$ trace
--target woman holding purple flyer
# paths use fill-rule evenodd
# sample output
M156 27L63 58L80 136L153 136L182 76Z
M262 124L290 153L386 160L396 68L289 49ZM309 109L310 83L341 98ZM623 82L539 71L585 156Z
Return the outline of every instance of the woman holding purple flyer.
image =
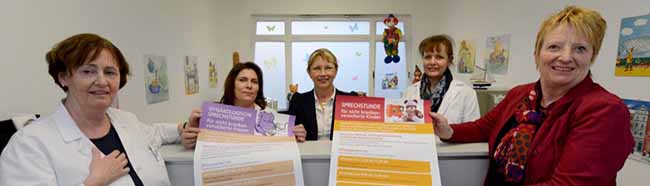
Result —
M266 107L263 91L263 76L262 71L259 66L252 62L237 63L231 70L226 78L224 88L224 93L220 101L221 104L232 105L252 109L261 110L266 112L260 112L260 116L257 118L264 119L259 121L256 127L257 132L261 134L268 134L273 128L273 114L275 111L268 107ZM186 148L193 148L196 144L196 137L198 136L199 128L199 122L201 115L201 110L195 108L192 112L187 126L181 135L183 139L186 139L183 144ZM270 120L272 122L266 122Z

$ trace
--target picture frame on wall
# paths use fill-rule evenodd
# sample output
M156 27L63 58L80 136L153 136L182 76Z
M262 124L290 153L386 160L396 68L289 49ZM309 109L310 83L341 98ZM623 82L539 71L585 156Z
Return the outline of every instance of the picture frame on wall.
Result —
M630 156L631 158L642 162L650 165L650 102L641 100L623 99L624 103L629 107L631 121L630 121L632 133L635 142L634 145L634 151Z

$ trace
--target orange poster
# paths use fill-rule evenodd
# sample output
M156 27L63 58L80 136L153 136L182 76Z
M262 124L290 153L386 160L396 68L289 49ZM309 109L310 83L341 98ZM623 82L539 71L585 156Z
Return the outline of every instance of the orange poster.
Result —
M411 99L389 99L374 97L337 96L335 110L334 126L330 167L329 185L403 185L422 186L441 185L439 172L434 133L429 114L431 104L427 101Z

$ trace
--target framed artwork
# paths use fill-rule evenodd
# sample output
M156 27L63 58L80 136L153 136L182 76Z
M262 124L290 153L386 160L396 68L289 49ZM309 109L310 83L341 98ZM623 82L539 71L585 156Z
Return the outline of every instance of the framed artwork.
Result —
M503 75L507 73L509 60L510 34L503 34L505 35L493 36L487 38L486 47L486 51L487 51L485 60L487 64L487 70L494 74Z
M184 68L184 72L185 94L187 95L191 95L195 94L199 92L199 80L197 64L198 58L195 56L187 56L185 57Z
M458 53L457 60L456 64L457 64L459 74L460 73L474 73L475 59L476 52L475 48L475 44L471 41L467 40L461 40L461 41L459 45L460 47Z
M615 62L615 76L650 76L650 24L647 23L650 18L650 15L643 15L634 17L624 18L621 21L617 56Z
M208 83L210 88L217 88L218 80L216 65L216 58L209 58L208 61L209 61L208 66L208 79L209 83Z
M635 142L634 147L634 152L629 156L633 159L638 160L645 163L650 164L650 102L638 100L622 99L628 107L630 112L631 120L631 128L633 137Z
M145 92L146 102L148 105L163 102L169 100L169 84L167 72L167 65L165 56L149 55L145 55L144 63L145 67Z

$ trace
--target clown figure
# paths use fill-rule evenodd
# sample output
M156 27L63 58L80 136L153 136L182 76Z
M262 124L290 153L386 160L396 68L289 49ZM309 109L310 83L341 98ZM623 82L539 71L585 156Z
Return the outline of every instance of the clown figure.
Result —
M401 36L402 38L402 33L400 29L395 26L400 22L392 13L383 21L388 28L384 29L382 42L383 40L386 57L383 62L387 63L393 62L397 63L400 61L400 57L398 55L398 46Z

